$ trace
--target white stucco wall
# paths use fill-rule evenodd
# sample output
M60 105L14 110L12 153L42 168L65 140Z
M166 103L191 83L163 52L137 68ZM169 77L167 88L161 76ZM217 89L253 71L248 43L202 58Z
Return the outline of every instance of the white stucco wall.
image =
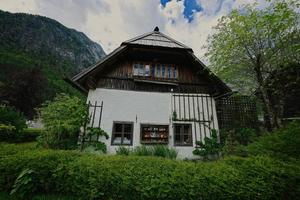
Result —
M113 122L116 121L133 122L134 125L133 130L133 144L131 148L141 145L140 140L140 128L141 124L154 124L169 125L169 146L178 149L178 158L190 158L194 157L192 153L194 147L184 147L174 146L173 130L172 125L172 113L174 108L174 104L172 96L172 93L149 92L145 92L121 90L96 88L98 89L88 91L89 92L87 100L94 104L96 100L98 104L103 100L103 108L101 124L101 128L109 134L110 138L105 141L109 153L114 153L119 146L111 146L111 135L113 127ZM192 129L193 143L195 147L195 137L199 140L201 133L204 138L204 125L198 123L188 122L184 122L192 124ZM218 129L214 100L212 100L207 102L208 104L212 102L206 109L213 108L215 129ZM100 108L95 114L94 126L98 125ZM200 111L205 113L207 119L209 117L206 110ZM195 129L196 131L196 136L195 135ZM199 117L203 117L203 115Z

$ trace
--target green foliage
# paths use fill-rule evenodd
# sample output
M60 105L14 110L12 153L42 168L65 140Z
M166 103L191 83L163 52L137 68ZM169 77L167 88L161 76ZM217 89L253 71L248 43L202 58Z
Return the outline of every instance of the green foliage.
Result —
M127 156L130 154L130 149L123 146L119 146L116 150L116 154L118 155L122 155Z
M101 141L99 141L99 137L100 139L104 137L106 140L109 139L109 136L103 129L94 127L87 127L84 143L83 141L83 147L82 147L85 151L92 152L96 153L95 152L99 151L103 153L107 153L107 148L105 143Z
M10 193L10 195L14 197L14 198L25 199L31 199L31 198L33 194L36 190L37 188L36 184L37 182L35 179L35 173L34 171L29 169L24 169L17 178Z
M158 145L148 146L142 145L134 148L131 153L132 155L143 156L154 156L168 158L172 159L176 159L178 152L174 149L164 145Z
M228 157L221 161L196 163L172 160L155 157L131 156L99 156L88 154L77 153L70 151L33 149L29 150L22 148L15 150L16 145L1 145L0 150L0 188L6 191L10 191L19 174L25 169L33 170L38 181L39 192L65 195L72 194L78 199L295 199L300 195L299 184L300 171L298 163L284 162L265 156L258 156L246 158L234 157Z
M43 134L44 129L38 128L26 128L28 129L24 129L17 142L29 142L36 141L39 136Z
M71 97L65 94L60 94L51 102L45 103L41 109L41 115L45 129L39 141L44 145L53 148L62 148L64 149L75 148L78 139L80 128L85 124L87 117L87 111L85 103L81 99L77 97Z
M23 129L27 127L25 118L24 118L23 114L19 112L15 109L13 107L2 105L0 105L0 141L13 141L17 139L21 133Z
M172 159L176 159L178 154L177 150L173 148L169 148L168 146L162 145L156 145L150 146L140 145L142 146L138 146L131 150L132 149L121 146L116 150L117 155L124 155L143 156L153 156L167 158Z
M293 159L300 159L300 122L293 122L282 128L270 134L266 134L260 137L258 141L248 145L247 147L241 148L237 154L252 156L259 155L266 155L280 159L286 160Z
M138 146L133 149L132 153L133 155L142 156L149 156L153 155L153 150L152 146L148 146L142 145L140 146Z
M9 124L10 125L0 124L0 141L13 141L16 137L16 128L13 126Z
M265 8L261 9L257 9L255 5L245 5L237 10L233 10L229 15L221 18L218 24L215 28L214 34L209 38L208 53L209 58L213 71L226 82L230 84L244 94L258 94L262 101L266 119L265 124L268 130L273 130L282 126L281 122L282 116L282 108L281 104L289 93L280 92L281 88L276 88L268 84L268 80L275 71L279 69L284 68L291 63L299 63L299 54L300 38L299 19L300 15L298 11L300 3L295 0L277 0L272 2ZM271 104L274 99L279 102L279 105ZM280 81L280 77L277 77L275 82ZM278 89L279 92L273 92Z
M109 136L103 129L95 127L88 127L87 129L87 133L86 133L87 138L103 137L105 137L106 140L109 139Z
M222 79L238 88L243 92L248 94L253 92L259 84L255 74L255 68L260 67L264 76L281 66L294 60L299 60L299 14L294 10L300 5L294 1L274 1L267 7L263 9L257 9L255 5L245 5L238 10L234 10L227 16L222 17L215 29L216 32L209 38L208 54L213 71L217 73ZM261 62L261 66L257 66L257 63Z
M26 126L26 121L22 113L18 112L15 108L9 106L1 105L0 106L0 123L2 124L11 125L15 127L17 132L21 131L28 126Z
M193 152L194 155L198 155L203 157L206 159L209 157L207 156L212 156L216 155L218 156L220 149L220 144L218 140L217 132L214 128L211 132L211 137L206 137L204 138L204 142L200 141L197 141L197 145L196 148Z
M235 128L237 129L225 130L220 131L221 138L222 152L224 154L234 154L234 152L238 149L236 148L240 148L239 145L247 145L252 142L254 142L257 138L258 136L255 129L247 128Z
M172 159L176 159L177 155L178 152L173 148L168 148L167 146L163 145L154 145L153 148L153 155L155 156L168 158Z
M43 92L45 91L46 83L46 78L40 68L42 67L36 67L32 69L25 69L19 70L13 74L11 78L7 81L6 86L3 90L6 102L7 101L12 105L23 113L28 118L32 119L34 116L36 111L33 108L40 106L44 99Z

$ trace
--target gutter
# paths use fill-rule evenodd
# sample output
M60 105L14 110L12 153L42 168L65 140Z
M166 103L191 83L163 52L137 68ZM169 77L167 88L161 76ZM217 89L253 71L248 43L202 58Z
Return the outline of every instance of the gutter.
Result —
M77 83L73 81L69 78L68 77L64 77L63 80L69 84L74 88L78 90L85 95L89 94L88 93L88 91Z

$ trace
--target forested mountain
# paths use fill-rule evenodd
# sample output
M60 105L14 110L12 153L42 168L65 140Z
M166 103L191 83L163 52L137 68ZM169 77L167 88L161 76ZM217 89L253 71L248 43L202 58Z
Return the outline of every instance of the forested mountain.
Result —
M99 60L106 55L100 45L92 41L84 34L73 29L69 29L58 22L49 18L40 16L20 13L14 14L0 10L0 100L9 102L30 117L33 115L33 107L37 106L44 101L52 98L57 93L61 92L74 94L79 93L61 79L66 76L71 76Z

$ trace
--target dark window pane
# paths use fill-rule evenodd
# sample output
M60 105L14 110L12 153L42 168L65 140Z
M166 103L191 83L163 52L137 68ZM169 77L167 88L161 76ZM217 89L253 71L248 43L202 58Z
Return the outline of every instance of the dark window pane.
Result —
M189 132L190 126L188 125L184 125L184 134L188 134Z
M115 126L115 132L122 132L122 124L118 123L116 123Z
M191 136L189 135L184 135L184 136L183 140L185 141L183 141L184 143L185 144L191 144Z
M180 143L180 135L178 134L179 135L175 135L175 143Z
M166 66L162 65L162 77L165 77L165 67Z
M124 132L129 133L132 131L132 124L124 124Z
M175 134L179 134L178 135L180 134L180 130L181 126L180 125L176 125L175 128Z
M175 134L174 137L175 137L174 140L175 144L180 145L192 145L191 124L177 124L175 125L174 134Z

